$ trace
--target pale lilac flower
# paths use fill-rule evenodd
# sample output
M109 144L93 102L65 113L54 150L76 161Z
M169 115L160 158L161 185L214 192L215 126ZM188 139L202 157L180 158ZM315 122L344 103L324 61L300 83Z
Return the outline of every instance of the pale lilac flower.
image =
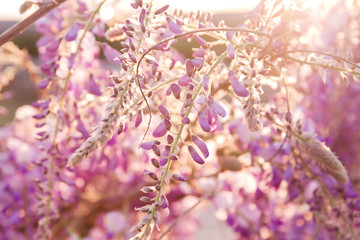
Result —
M161 14L166 11L169 7L169 4L168 4L164 5L164 6L160 8L155 11L155 15Z
M169 134L168 136L167 134L167 140L168 144L172 144L173 140L174 142L174 137L173 136Z
M185 181L188 179L182 175L178 174L172 174L172 178L178 181Z
M195 51L194 50L193 57L200 58L204 58L204 57L206 53L206 51L202 49L199 49Z
M232 87L236 95L238 95L240 97L247 97L249 95L249 91L240 83L237 77L235 72L234 71L230 71L228 74L228 76L231 82Z
M65 40L68 41L72 41L76 39L80 28L80 24L76 22L76 23L72 25L68 31L65 36Z
M199 164L204 164L205 162L201 157L196 151L194 147L190 146L188 146L188 150L193 160Z
M204 130L202 131L209 132L210 132L211 128L206 118L205 117L203 112L201 111L198 112L199 123L201 127Z
M170 85L171 90L173 94L175 97L175 98L179 99L180 98L181 88L176 84L174 83ZM185 76L187 77L186 74Z
M135 125L133 126L137 127L141 124L142 120L142 112L140 109L137 114L137 116L135 120Z
M192 77L195 71L194 66L195 65L193 65L191 60L187 59L185 62L187 76L190 77Z
M44 89L48 86L51 79L52 78L47 77L49 78L46 78L37 84L37 88L40 89Z
M227 55L230 59L234 59L235 57L235 53L234 48L232 44L229 44L227 47Z
M169 120L168 119L164 119L153 132L153 136L156 138L158 138L164 136L170 128L171 126L171 124Z
M160 202L161 207L164 209L169 207L169 203L166 197L164 196L166 195L161 195Z
M208 45L206 41L196 34L194 34L196 40L202 48L207 49L208 47Z
M190 123L190 119L187 117L186 117L182 119L182 123L185 124L189 124Z
M166 22L167 20L168 27L173 33L178 34L182 33L182 31L180 27L169 17L166 17Z
M191 60L192 65L197 68L200 69L202 68L204 63L203 59L199 58L195 58Z
M203 77L202 83L203 85L204 90L207 91L209 90L209 87L210 79L208 74L205 74Z
M149 176L151 178L156 181L158 180L158 178L156 174L150 171L146 170L144 170L144 174Z
M231 41L233 39L234 33L233 31L226 31L226 39L227 37L228 41Z
M167 163L169 159L169 157L168 159L170 153L171 147L170 145L166 145L164 148L164 149L162 153L162 157L161 157L159 162L160 166L165 166Z
M212 98L214 97L209 96L208 104L210 108L220 116L223 118L226 116L226 111L217 101Z
M191 139L200 150L205 158L207 158L209 155L209 151L207 146L205 142L199 137L195 135L193 135L192 134Z
M160 112L163 116L165 118L170 119L170 115L166 107L162 105L161 104L158 108Z
M186 74L178 80L178 84L181 86L186 86L191 82L191 78Z

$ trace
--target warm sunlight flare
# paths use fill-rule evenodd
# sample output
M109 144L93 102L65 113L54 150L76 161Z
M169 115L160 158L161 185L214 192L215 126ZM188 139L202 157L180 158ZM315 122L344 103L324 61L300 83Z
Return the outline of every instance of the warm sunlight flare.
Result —
M1 8L3 20L16 22L0 22L3 31L0 36L0 238L5 240L150 240L313 239L358 239L360 235L360 40L359 1L355 0L262 0L256 1L210 0L35 0L10 1ZM36 12L26 12L30 17L16 15L20 6L23 12L34 4L39 7Z

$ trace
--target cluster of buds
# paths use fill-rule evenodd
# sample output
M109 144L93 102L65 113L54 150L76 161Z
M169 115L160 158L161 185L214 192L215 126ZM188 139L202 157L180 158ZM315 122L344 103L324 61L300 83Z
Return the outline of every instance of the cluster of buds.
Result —
M316 136L305 133L301 135L305 140L303 147L306 152L309 156L315 163L318 166L325 172L331 175L339 181L344 183L348 181L348 177L346 169L344 167L337 157L331 150L330 148L326 146L324 142L322 142L316 138Z

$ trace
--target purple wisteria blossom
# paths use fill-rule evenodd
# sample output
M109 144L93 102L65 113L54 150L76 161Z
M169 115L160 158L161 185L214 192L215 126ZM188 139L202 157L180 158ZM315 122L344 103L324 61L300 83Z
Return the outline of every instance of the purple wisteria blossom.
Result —
M25 83L23 75L30 77L37 92L35 101L19 107L15 112L13 120L0 126L0 239L116 239L135 240L158 239L194 239L201 225L201 213L209 205L215 212L213 217L225 223L233 239L357 239L360 234L360 158L360 107L358 17L359 2L355 1L283 1L272 0L262 1L242 18L240 13L236 27L227 27L228 21L213 21L213 14L201 11L185 11L152 1L132 0L126 14L111 2L103 0L94 2L58 0L54 1L24 2L21 12L34 5L45 15L34 23L41 36L36 43L39 61L34 62L27 52L10 42L3 44L4 35L15 34L11 28L0 36L0 114L11 113L8 102L15 100ZM35 13L12 29L33 23ZM21 89L14 79L21 77ZM181 49L185 42L187 50Z

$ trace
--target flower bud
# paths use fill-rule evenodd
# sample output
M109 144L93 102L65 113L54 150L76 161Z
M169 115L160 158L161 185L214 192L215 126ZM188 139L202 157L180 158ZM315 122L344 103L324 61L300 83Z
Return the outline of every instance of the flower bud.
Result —
M227 47L227 55L230 59L234 59L235 57L235 53L234 48L232 44L229 44Z
M186 181L187 179L187 178L179 174L172 174L172 178L178 181Z
M187 76L190 77L192 77L195 70L191 60L187 59L185 62Z
M154 141L150 141L152 142L145 142L141 143L140 147L145 150L149 150L152 149L153 144L154 146Z
M45 89L49 84L51 78L47 78L43 80L37 84L37 88L40 89Z
M192 65L197 68L200 69L202 68L204 63L203 59L199 58L195 58L191 60Z
M181 34L182 32L181 28L169 17L166 17L166 22L167 20L169 30L176 34Z
M175 161L179 160L177 159L179 158L175 155L171 155L173 156L170 156L170 160Z
M314 136L307 134L303 134L306 136L302 136L306 139L305 145L305 149L308 154L323 171L328 173L332 176L339 181L344 182L344 183L348 181L348 177L346 169L344 167L337 157L324 143L320 141Z
M169 207L169 203L167 199L163 194L160 199L160 204L163 209L168 208Z
M164 119L164 122L163 120L165 128L169 131L171 127L171 123L168 119Z
M156 145L152 145L152 149L155 154L155 155L160 156L160 150L158 146Z
M169 121L166 119L160 123L157 128L153 131L153 137L158 138L164 136L167 132L167 127L169 126L165 126L165 120L166 120Z
M156 174L150 171L146 170L144 170L144 174L149 176L151 178L156 181L158 180L158 178Z
M199 44L199 45L205 49L209 48L208 47L208 46L207 42L196 34L194 35L196 40Z
M168 144L172 144L172 143L174 140L173 136L169 134L168 136L167 134L167 140Z
M138 62L137 61L136 57L133 55L129 53L128 53L130 60L134 63Z
M203 81L202 82L204 90L207 91L209 90L209 75L207 74L205 74L203 78Z
M169 4L166 4L166 5L160 8L155 11L155 15L156 15L160 14L164 12L169 8Z
M140 23L144 23L144 21L146 14L146 10L144 9L142 9L139 17L139 21Z
M167 109L167 108L162 105L161 104L158 108L160 112L163 116L164 118L169 119L170 119L170 115Z
M140 109L137 114L137 116L135 120L135 127L137 127L141 124L142 120L142 112Z
M172 94L176 97L175 98L179 99L180 97L181 89L178 84L173 83L170 87L172 92L174 93Z
M151 161L152 165L157 168L161 167L160 166L158 161L156 160L158 159L152 158Z
M191 78L187 75L186 74L178 80L178 84L181 86L186 86L190 83L188 82L191 82Z
M161 157L159 164L160 162L160 166L162 166L166 165L168 161L168 157L170 153L171 149L171 146L170 145L166 145L164 149L162 155L162 159Z
M80 24L76 22L77 23L73 24L67 32L65 36L65 40L68 41L72 41L76 39L78 34L78 32L80 28Z
M190 123L190 119L187 117L186 117L182 119L182 123L185 124L189 124Z
M199 50L194 51L193 56L199 58L203 58L205 56L206 52L206 51L202 49L197 49Z
M152 188L148 187L144 187L139 190L145 193L150 193L154 191Z
M227 31L226 33L226 37L228 41L231 41L234 35L234 32L232 31Z
M146 196L142 196L140 199L140 201L145 202L149 202L154 201L152 199Z

